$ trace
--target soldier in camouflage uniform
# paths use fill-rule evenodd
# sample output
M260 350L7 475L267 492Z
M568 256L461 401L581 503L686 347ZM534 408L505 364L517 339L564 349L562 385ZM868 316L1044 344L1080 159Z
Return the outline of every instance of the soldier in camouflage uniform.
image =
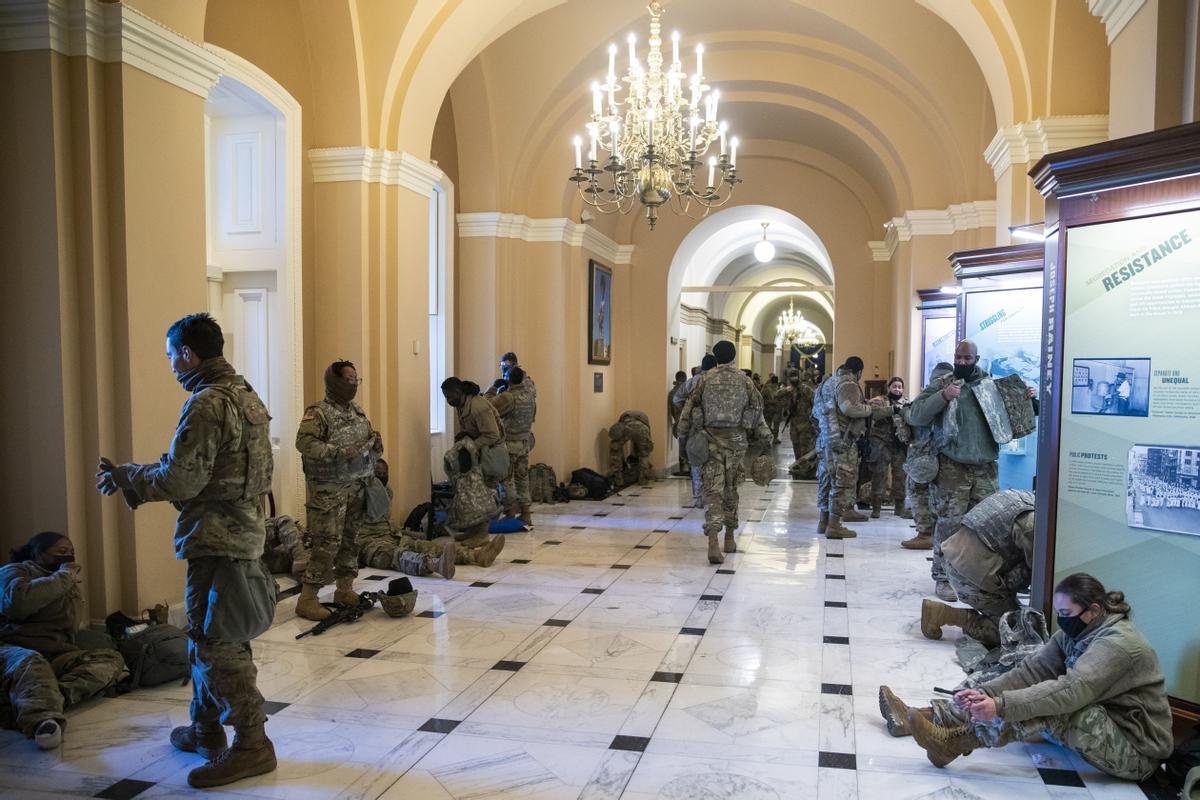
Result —
M697 449L701 451L707 449L703 441L702 429L692 429L690 435L682 433L678 421L675 429L679 439L681 452L691 451L688 456L691 479L692 497L691 507L702 507L703 503L701 492L701 464L693 454ZM716 358L710 353L703 357L697 372L677 388L671 402L677 413L677 419L681 420L683 407L692 390L703 374L716 366Z
M643 411L625 411L616 423L609 428L609 474L616 486L626 485L624 480L626 456L626 443L630 444L631 449L629 458L638 465L638 482L643 485L648 485L653 475L653 470L650 460L650 454L653 450L653 442L651 438L649 417Z
M926 638L941 639L943 624L959 627L968 635L990 648L1000 645L998 622L1001 616L1020 607L1016 594L1028 589L1032 573L1034 540L1034 494L1023 490L1005 490L989 496L962 517L961 526L942 544L943 562L948 579L961 601L967 603L971 608L956 607L928 599L922 600L921 629Z
M779 432L786 407L787 398L783 393L783 389L780 385L778 376L772 374L761 390L764 412L764 418L772 436L772 443L780 443Z
M69 538L53 531L35 535L27 544L13 551L11 562L0 568L0 697L7 701L0 711L5 727L14 727L44 750L59 747L65 722L64 709L111 688L129 675L123 657L115 650L81 650L74 641L83 615L83 600L79 587L81 567L75 560L74 548Z
M910 435L909 427L903 419L902 408L908 403L904 396L904 380L898 376L889 380L884 400L891 411L887 417L873 419L869 431L870 444L871 500L871 518L876 519L880 517L884 494L887 490L890 470L891 496L894 513L901 516L905 501L905 473L903 469Z
M489 398L503 423L505 442L509 455L510 470L504 485L505 512L510 517L519 515L523 524L532 527L529 479L529 457L534 441L532 430L537 408L536 391L531 382L527 382L524 370L518 366L514 366L507 372L507 389Z
M280 515L266 520L266 537L263 558L264 565L272 573L290 573L299 579L307 568L309 553L304 541L305 535L299 523L286 515Z
M116 464L101 458L96 485L105 496L121 490L131 509L144 502L168 501L180 510L175 529L176 557L187 561L185 598L192 677L191 725L173 729L170 742L181 750L198 753L211 761L190 771L188 781L193 787L212 787L276 769L275 751L263 727L266 720L249 641L271 625L275 601L274 584L261 565L265 536L263 497L271 488L273 460L267 409L249 384L222 358L224 339L218 324L207 314L193 314L178 321L167 330L166 351L176 379L191 395L185 404L169 452L155 464ZM235 740L228 750L222 724L235 727Z
M302 592L296 606L297 615L317 622L331 614L318 600L318 591L333 578L337 581L334 602L353 606L359 599L352 586L358 573L358 549L354 537L364 521L367 481L374 477L376 461L383 451L381 438L372 426L363 409L354 401L359 383L355 367L350 361L335 361L325 371L325 399L306 408L296 435L296 446L301 455L307 483L307 523L311 544L308 567L302 579Z
M448 404L455 408L459 430L455 437L456 444L444 457L445 469L454 486L455 494L449 509L446 525L455 532L459 547L458 563L471 563L472 553L486 561L488 567L504 544L504 536L488 537L488 523L497 515L499 507L494 482L483 474L481 463L482 449L501 444L504 440L503 425L496 410L484 397L480 396L472 383L451 376L442 382L441 389Z
M735 534L738 524L739 487L745 478L744 459L752 443L758 449L768 448L771 440L762 412L762 398L752 381L735 368L736 348L732 342L722 340L712 347L718 365L704 374L692 390L683 408L680 425L685 436L694 429L703 434L707 445L707 455L701 466L703 500L706 506L704 531L708 539L708 560L715 564L723 563L724 558L718 536L724 526L724 553L737 552Z
M911 401L903 406L902 417L909 427L910 442L906 452L905 467L906 502L916 526L916 535L900 543L905 549L928 550L933 548L934 517L930 507L929 481L936 477L937 453L933 443L932 429L928 426L916 426L911 423ZM931 372L931 380L953 373L953 366L946 362L939 362Z
M874 398L870 403L864 401L859 381L863 367L862 359L852 355L835 373L824 381L815 393L813 415L819 422L818 446L820 454L818 473L818 506L821 512L817 530L831 539L853 538L857 533L843 525L843 520L862 521L868 519L854 510L859 466L859 452L855 442L865 433L868 419L889 416L891 408Z
M1061 581L1052 596L1060 628L1047 643L1011 670L975 689L961 690L950 700L936 699L929 708L909 708L889 691L884 716L905 718L908 730L935 766L942 767L980 747L1001 747L1011 743L1045 740L1072 749L1094 767L1118 778L1140 782L1154 773L1173 750L1172 717L1164 685L1164 677L1154 649L1129 619L1130 609L1121 592L1106 593L1099 580L1080 572Z
M669 389L667 395L667 403L668 419L671 437L677 439L678 447L678 468L675 475L690 475L690 466L686 451L686 439L678 434L677 427L682 405L676 406L674 402L675 393L687 382L687 373L678 370L675 375L674 383Z
M789 434L793 450L794 459L789 469L793 477L810 480L816 476L817 457L815 451L817 435L812 414L815 388L806 372L802 375L796 375L789 379L789 388L784 392L786 405L786 415Z
M453 579L457 553L454 542L442 544L416 539L406 535L391 523L389 514L394 492L388 487L389 471L387 462L380 457L375 466L375 480L368 483L367 494L367 510L362 524L356 532L359 565L383 569L392 569L408 575L425 576L436 573L447 579Z
M978 366L978 350L974 343L964 340L956 345L953 374L933 379L912 404L908 415L913 425L933 427L934 443L938 450L938 473L930 488L930 500L936 519L933 540L933 565L931 569L937 598L954 603L956 595L945 574L941 544L960 527L962 516L985 498L997 491L998 447L990 422L980 401L980 385L991 377Z

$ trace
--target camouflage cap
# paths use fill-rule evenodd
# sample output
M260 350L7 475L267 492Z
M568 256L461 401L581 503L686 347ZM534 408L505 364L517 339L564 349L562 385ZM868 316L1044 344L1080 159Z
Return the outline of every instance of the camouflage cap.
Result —
M773 457L768 454L763 454L754 458L751 463L750 474L751 478L757 485L764 486L768 486L775 475L775 465Z
M418 594L418 590L414 589L410 592L396 595L383 595L379 597L380 606L388 616L396 618L407 616L414 610Z

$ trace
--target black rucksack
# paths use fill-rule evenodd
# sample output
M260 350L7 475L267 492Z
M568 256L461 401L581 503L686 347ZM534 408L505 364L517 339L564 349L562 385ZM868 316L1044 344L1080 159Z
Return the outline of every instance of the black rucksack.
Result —
M144 630L120 640L117 646L130 671L129 688L134 689L146 686L155 686L173 680L186 680L190 674L190 666L188 656L188 638L182 630L170 624L153 624Z
M1200 724L1196 724L1193 728L1191 733L1184 737L1180 743L1175 747L1171 755L1165 762L1165 772L1172 786L1176 788L1182 788L1186 777L1190 770L1200 767Z
M610 493L611 486L608 478L589 468L580 468L572 472L571 482L580 484L586 488L588 493L588 499L597 500L604 500Z

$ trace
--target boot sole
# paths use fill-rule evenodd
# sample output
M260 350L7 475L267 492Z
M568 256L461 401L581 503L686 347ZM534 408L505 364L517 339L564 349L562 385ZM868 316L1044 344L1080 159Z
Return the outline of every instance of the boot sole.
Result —
M890 735L897 738L912 736L907 724L907 718L902 722L896 719L890 704L886 699L884 688L886 688L881 686L878 695L878 700L880 712L885 722L886 727Z

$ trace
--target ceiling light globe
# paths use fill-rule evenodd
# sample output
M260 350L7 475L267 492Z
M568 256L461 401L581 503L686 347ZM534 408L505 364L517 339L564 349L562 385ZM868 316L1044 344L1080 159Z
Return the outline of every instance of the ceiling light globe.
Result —
M758 262L763 263L769 262L774 258L776 251L775 247L770 241L762 240L755 245L753 249L754 256Z

